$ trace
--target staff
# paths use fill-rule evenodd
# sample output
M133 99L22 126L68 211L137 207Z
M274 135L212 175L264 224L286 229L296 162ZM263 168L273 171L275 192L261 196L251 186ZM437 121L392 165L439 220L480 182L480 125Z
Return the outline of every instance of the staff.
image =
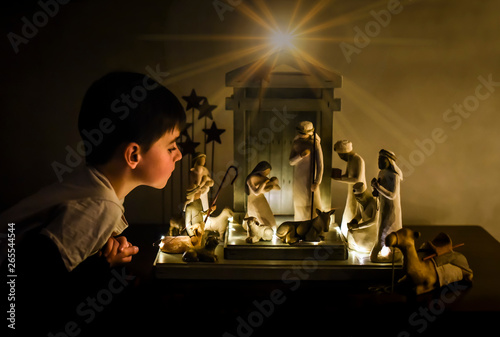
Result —
M226 171L221 183L212 203L207 212L206 218L205 218L204 222L206 223L208 218L210 215L215 205L224 182L228 174L230 169L232 168L235 170L236 174L233 179L232 178L231 185L232 185L238 176L238 168L234 166L230 166Z
M312 165L312 174L311 172L312 179L311 186L313 186L314 185L316 169L316 151L315 147L316 137L316 133L314 127L313 128L313 140L312 159L311 157ZM311 220L313 219L314 211L314 190L311 188L311 215Z

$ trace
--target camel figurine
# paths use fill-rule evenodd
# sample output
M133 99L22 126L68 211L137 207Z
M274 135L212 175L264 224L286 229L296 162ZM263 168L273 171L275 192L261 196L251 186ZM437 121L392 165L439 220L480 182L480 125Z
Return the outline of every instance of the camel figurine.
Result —
M403 228L395 232L390 233L385 240L386 246L399 248L402 252L404 256L404 269L407 274L397 282L410 281L414 287L416 295L425 293L454 282L463 280L471 282L473 274L464 255L453 250L451 238L447 234L443 233L438 234L432 241L424 243L418 253L415 247L415 240L420 237L420 233L407 228Z
M295 221L287 221L282 223L277 230L276 235L286 243L292 244L296 243L300 240L318 242L323 239L323 233L328 232L331 219L331 215L336 211L334 209L326 212L323 212L316 208L317 215L318 216L311 220Z

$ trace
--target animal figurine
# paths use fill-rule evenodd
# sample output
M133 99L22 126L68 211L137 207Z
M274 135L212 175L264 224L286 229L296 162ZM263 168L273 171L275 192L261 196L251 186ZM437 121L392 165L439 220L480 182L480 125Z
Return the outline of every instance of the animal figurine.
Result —
M386 246L399 248L402 252L404 257L404 268L406 275L397 282L409 281L413 290L417 295L425 293L454 282L462 280L471 282L473 274L464 255L458 252L453 251L451 238L446 233L441 233L433 240L424 244L417 254L414 241L420 237L420 233L407 228L403 228L386 236L385 242Z
M249 243L255 243L261 240L265 241L269 241L272 239L274 232L271 226L264 225L259 223L258 219L255 217L248 217L244 219L242 226L247 231L247 235L246 242Z
M169 236L177 236L182 234L182 233L185 229L185 220L182 214L174 217L173 216L170 220L169 232Z
M326 212L323 212L316 208L316 212L318 216L311 220L295 221L288 221L281 224L278 228L276 233L278 237L286 243L292 244L296 243L300 240L316 242L320 241L324 239L323 234L324 232L328 232L331 219L331 215L336 211L334 209Z
M165 237L161 240L159 245L162 252L174 254L183 254L183 261L188 262L196 262L200 261L207 262L213 262L217 261L217 257L215 254L215 249L219 243L218 238L219 234L216 232L210 231L206 231L202 234L198 233L197 244L193 245L191 236L169 236Z
M233 211L232 210L228 208L224 208L223 210L217 217L209 216L206 222L205 226L205 230L214 231L218 232L220 237L221 242L222 241L224 240L224 236L228 223L228 219L234 215Z
M218 233L210 231L206 231L204 237L204 243L200 246L190 248L183 254L182 259L185 262L216 262L218 259L215 254L215 250L218 244Z
M179 236L165 236L160 242L159 246L162 252L176 254L187 252L186 251L191 248L193 248L197 245L193 245L192 238L185 235ZM199 239L196 241L201 243L201 236L199 233Z

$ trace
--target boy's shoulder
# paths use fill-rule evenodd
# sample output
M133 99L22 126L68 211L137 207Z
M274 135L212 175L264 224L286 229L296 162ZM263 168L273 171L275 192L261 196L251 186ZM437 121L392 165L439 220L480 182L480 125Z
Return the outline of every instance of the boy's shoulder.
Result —
M101 209L105 204L107 209L115 209L123 213L124 209L122 203L117 196L108 180L100 173L95 169L91 167L83 167L67 177L67 179L60 183L55 183L39 190L38 192L24 199L20 202L0 215L0 219L5 222L23 222L28 220L51 209L57 209L61 207L76 206L84 206L88 207L93 205Z

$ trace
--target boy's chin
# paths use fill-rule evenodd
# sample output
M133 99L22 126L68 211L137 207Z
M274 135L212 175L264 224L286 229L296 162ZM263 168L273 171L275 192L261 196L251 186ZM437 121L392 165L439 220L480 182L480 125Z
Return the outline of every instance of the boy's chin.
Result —
M167 178L167 180L160 182L150 185L152 187L156 189L162 189L166 187L168 180Z

